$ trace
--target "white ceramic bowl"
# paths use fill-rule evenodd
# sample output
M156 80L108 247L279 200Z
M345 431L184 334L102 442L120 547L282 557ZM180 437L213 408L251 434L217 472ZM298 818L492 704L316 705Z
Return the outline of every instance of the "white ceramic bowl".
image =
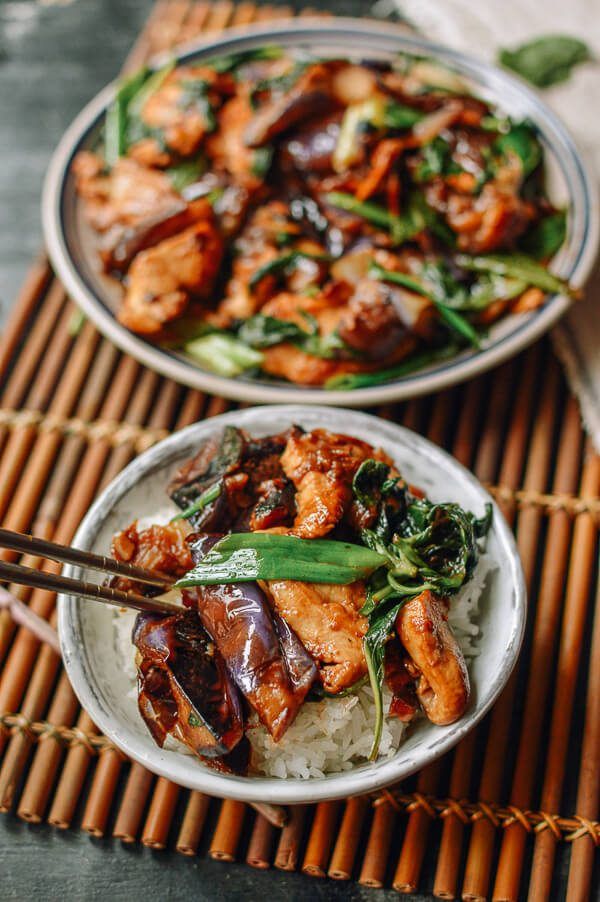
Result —
M466 350L456 357L385 384L349 392L297 387L285 382L246 377L222 378L204 370L185 354L161 348L128 331L114 317L122 292L116 283L101 274L93 236L85 222L70 167L76 152L95 145L107 105L111 102L116 87L113 82L85 107L62 138L49 168L43 193L42 212L46 243L54 266L69 293L101 331L123 350L151 368L178 381L214 394L254 403L319 403L358 406L388 402L439 390L476 375L509 358L548 330L566 310L570 301L564 296L551 297L542 308L529 314L507 316L494 325L480 350ZM401 51L431 57L459 72L478 94L516 118L527 118L535 125L544 148L549 171L552 200L570 209L567 240L553 264L554 270L578 287L584 283L594 263L598 241L598 206L596 186L565 127L524 82L503 71L407 33L390 23L337 18L329 22L298 19L282 24L230 30L221 38L193 43L178 53L178 60L202 59L276 43L288 47L308 47L314 53L389 59Z
M487 547L497 566L489 575L481 600L479 653L470 666L472 694L467 712L455 725L438 727L423 718L412 725L394 757L362 765L342 774L307 780L221 775L183 752L159 749L155 744L140 717L115 639L114 608L61 595L58 603L60 643L67 672L80 701L98 727L128 756L179 784L217 796L246 800L291 803L311 802L359 794L385 787L420 769L455 745L487 712L508 679L518 655L526 618L526 601L522 571L513 537L496 505ZM193 425L158 444L131 463L100 496L84 519L73 542L76 546L107 554L112 534L136 517L148 516L166 505L166 484L175 467L194 453L202 442L228 424L237 425L258 436L279 432L295 422L308 429L322 427L359 437L383 448L392 457L407 480L423 488L434 501L456 501L481 516L490 496L469 472L445 452L409 430L366 414L321 407L279 406L233 412ZM65 568L70 576L81 576L79 568Z

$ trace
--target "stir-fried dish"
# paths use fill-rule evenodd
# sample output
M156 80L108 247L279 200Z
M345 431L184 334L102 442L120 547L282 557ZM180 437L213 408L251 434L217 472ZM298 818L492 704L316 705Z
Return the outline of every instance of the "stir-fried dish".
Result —
M390 458L364 441L319 429L307 432L296 426L280 434L257 439L230 425L221 435L206 442L172 479L167 493L181 510L168 524L140 528L136 522L114 537L113 554L119 559L157 570L177 581L183 600L182 613L167 617L139 614L132 634L136 646L140 713L159 746L170 736L182 741L193 753L221 768L243 771L249 766L248 730L258 721L278 743L307 701L351 695L369 681L374 698L371 758L377 758L384 717L410 722L420 711L435 724L448 725L462 716L469 701L469 677L461 648L447 620L452 597L472 578L490 521L491 508L480 521L454 503L435 504L403 479ZM384 690L391 701L384 711Z
M473 94L459 76L427 60L401 55L392 63L315 58L304 52L266 47L236 55L140 72L122 82L105 118L103 142L95 152L81 151L72 163L86 216L96 233L103 267L123 282L118 320L131 331L189 354L204 368L225 376L254 375L305 385L347 389L378 384L481 343L490 324L508 313L528 313L543 304L549 294L570 291L546 266L565 239L565 211L555 210L545 193L543 150L530 123L513 121Z

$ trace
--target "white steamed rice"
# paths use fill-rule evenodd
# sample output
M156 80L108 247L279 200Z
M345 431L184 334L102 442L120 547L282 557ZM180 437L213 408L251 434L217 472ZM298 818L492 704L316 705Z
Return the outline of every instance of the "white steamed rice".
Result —
M249 722L247 734L252 747L252 770L267 776L285 779L289 777L308 779L345 771L366 761L371 747L375 708L371 687L364 685L355 695L304 703L294 722L279 742L275 743L255 717ZM487 580L494 566L490 555L483 554L470 582L451 599L449 621L468 663L477 653L481 634L477 622L481 597ZM115 642L125 672L131 679L130 697L137 698L135 657L135 649L131 641L131 633L136 614L129 610L114 615ZM389 758L397 751L407 726L395 718L385 718L380 747L380 758ZM166 522L173 514L170 510L140 521L141 527L154 523ZM385 689L384 704L386 711L392 696ZM181 751L191 754L183 745L169 743Z

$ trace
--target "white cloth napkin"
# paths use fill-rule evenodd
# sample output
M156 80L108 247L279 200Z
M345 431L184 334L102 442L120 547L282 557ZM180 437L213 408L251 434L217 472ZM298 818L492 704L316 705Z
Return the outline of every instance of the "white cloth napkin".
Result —
M529 40L548 34L564 34L584 39L596 61L576 66L569 80L540 92L543 98L565 122L580 148L600 178L600 116L598 112L600 91L600 0L379 0L374 11L382 15L394 8L414 27L429 38L495 63L499 48L513 48ZM600 267L598 264L586 291L585 299L575 304L553 333L555 347L564 364L571 389L579 400L583 420L596 448L600 452Z

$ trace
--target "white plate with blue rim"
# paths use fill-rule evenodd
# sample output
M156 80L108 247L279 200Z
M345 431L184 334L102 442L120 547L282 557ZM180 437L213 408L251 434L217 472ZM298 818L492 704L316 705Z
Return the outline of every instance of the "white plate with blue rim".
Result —
M223 377L207 371L185 353L161 347L127 330L114 316L122 295L120 286L101 272L94 238L82 215L82 205L76 194L71 164L78 151L93 148L98 141L106 109L115 95L115 82L99 93L81 112L65 134L54 155L48 171L43 194L42 211L47 248L53 264L70 295L104 335L143 364L182 383L213 394L252 403L319 403L358 406L395 401L443 389L495 367L543 335L569 307L569 298L559 294L551 296L541 308L527 314L508 315L492 326L479 349L464 350L455 356L380 385L346 391L304 387L254 376ZM188 45L177 53L178 62L201 61L211 57L255 49L265 45L310 49L315 54L389 60L400 52L428 57L457 73L480 96L514 118L532 122L544 150L549 180L549 192L554 205L568 210L567 238L552 264L552 270L575 288L583 286L596 258L599 232L598 200L595 183L563 123L523 81L495 67L408 33L388 23L339 18L328 22L299 19L263 27L231 29L218 39ZM166 60L155 60L156 67Z
M307 429L320 428L344 432L386 450L408 482L421 487L433 502L454 501L481 517L487 503L493 503L493 517L485 548L489 563L478 606L473 637L475 655L469 662L471 697L465 714L450 726L436 726L422 716L412 723L393 756L353 766L351 770L308 779L226 775L210 769L196 758L177 749L157 747L138 713L133 672L134 649L117 625L120 614L111 606L60 595L58 603L58 630L65 667L78 698L100 730L129 757L177 784L220 797L289 804L327 800L372 792L403 779L451 749L482 719L503 689L516 663L526 622L526 595L522 570L513 536L500 512L484 488L461 464L429 441L398 425L358 412L311 406L256 407L226 414L193 425L164 440L135 460L107 487L86 515L72 543L77 547L108 554L112 535L136 518L150 518L169 503L165 488L175 469L227 425L237 426L258 437L276 433L295 423ZM80 568L67 567L64 574L81 578Z

